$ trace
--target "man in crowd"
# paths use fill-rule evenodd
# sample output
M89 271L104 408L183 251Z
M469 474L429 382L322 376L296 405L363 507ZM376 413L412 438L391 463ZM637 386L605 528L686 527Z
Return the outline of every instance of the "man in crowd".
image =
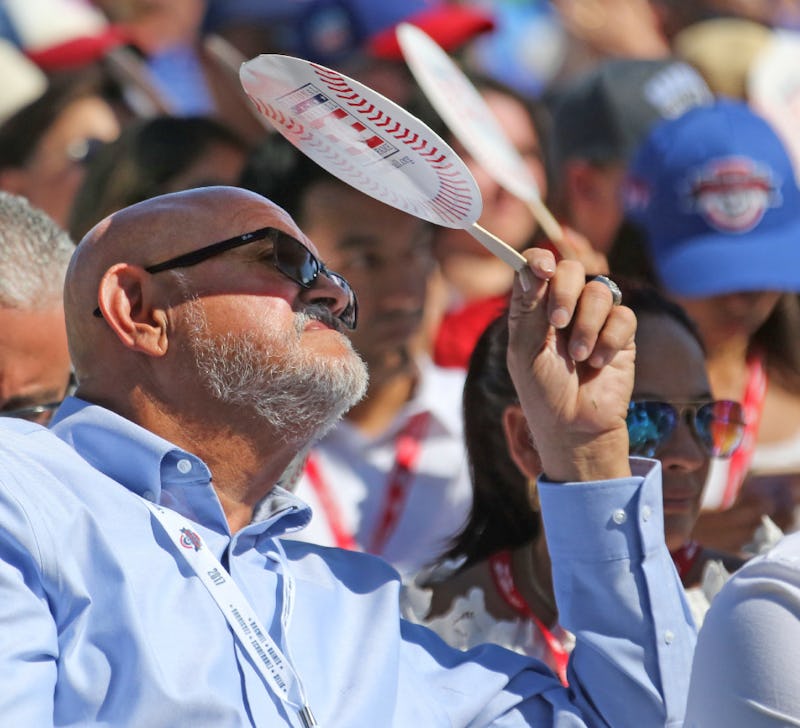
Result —
M628 159L653 124L665 118L675 118L694 106L712 103L713 96L700 75L690 65L674 59L651 60L616 58L603 61L595 68L571 80L553 91L552 149L556 204L567 224L588 238L596 250L608 255L623 220L622 187Z
M0 414L45 422L66 393L70 376L70 366L62 302L64 277L74 246L68 236L43 212L31 206L25 198L0 191Z
M0 425L0 711L8 725L380 725L679 725L694 637L663 538L659 471L631 475L625 419L633 375L635 322L631 310L615 305L603 281L585 282L584 269L574 261L555 262L550 251L532 249L511 301L509 364L548 479L540 483L542 511L553 558L554 581L563 624L577 635L566 690L545 666L489 645L464 654L447 647L427 630L398 620L398 574L376 557L277 538L309 521L303 503L274 485L292 459L363 395L367 373L341 330L355 325L355 296L346 281L320 264L312 244L286 213L259 196L239 189L209 187L155 198L113 214L90 231L73 256L64 288L67 331L80 388L58 411L51 431L12 419Z
M272 135L253 156L243 178L244 185L264 195L287 211L315 244L323 259L352 283L358 294L360 327L349 333L352 344L369 368L369 386L365 396L328 435L313 447L294 492L312 507L313 521L296 537L316 543L362 549L383 557L403 574L413 574L445 550L448 541L464 523L472 496L463 437L461 406L464 372L435 366L419 348L428 285L433 269L432 224L377 201L334 177L278 135Z

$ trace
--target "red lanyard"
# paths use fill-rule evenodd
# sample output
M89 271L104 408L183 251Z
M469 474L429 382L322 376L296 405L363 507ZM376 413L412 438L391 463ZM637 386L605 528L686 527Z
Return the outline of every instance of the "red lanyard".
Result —
M358 547L351 533L346 530L341 512L327 485L321 475L318 462L316 457L312 451L306 459L305 471L310 484L316 495L331 530L336 546L350 550L358 550Z
M751 355L747 360L748 376L743 405L745 421L745 430L741 444L730 458L727 481L720 507L722 510L730 508L736 499L749 467L756 444L757 434L761 419L767 386L767 378L763 360L760 355Z
M387 480L386 493L377 526L366 550L379 555L396 529L406 503L414 477L416 466L430 419L430 412L420 412L410 418L395 440L395 461ZM359 545L344 524L344 519L335 497L321 473L317 458L311 453L306 461L305 472L324 513L337 546L352 550L359 550Z
M670 553L682 582L699 558L702 550L700 545L696 541L692 540Z
M429 412L420 412L413 416L398 435L396 441L394 466L388 478L385 499L377 527L367 549L370 553L381 554L386 544L394 532L404 509L414 477L416 465L422 448L422 442L426 434L430 418Z
M568 652L561 643L536 615L519 592L515 584L511 564L511 551L501 551L489 556L490 571L494 585L506 603L524 617L532 620L542 635L551 654L557 675L563 684L567 686L567 666L569 658Z

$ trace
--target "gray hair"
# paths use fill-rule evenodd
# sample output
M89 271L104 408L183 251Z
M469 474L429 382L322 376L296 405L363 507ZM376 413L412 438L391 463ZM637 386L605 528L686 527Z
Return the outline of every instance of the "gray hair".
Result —
M0 307L26 310L46 308L61 302L66 269L75 247L68 234L59 227L46 213L34 207L23 197L0 191Z

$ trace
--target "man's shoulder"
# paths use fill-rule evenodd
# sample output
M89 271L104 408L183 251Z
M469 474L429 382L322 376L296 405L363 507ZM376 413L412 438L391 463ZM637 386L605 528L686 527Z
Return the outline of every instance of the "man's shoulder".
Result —
M0 497L5 494L22 503L37 503L46 504L54 500L68 501L68 492L76 490L77 485L83 484L90 489L96 478L103 477L92 465L78 454L72 447L46 428L32 423L0 418Z
M313 543L291 539L287 539L282 542L287 556L294 566L296 573L304 575L309 578L320 579L330 578L352 589L378 590L382 585L394 584L399 591L400 577L397 571L387 562L381 558L370 554L333 547L321 546Z
M23 419L0 416L0 444L4 444L13 439L24 438L39 433L45 433L49 432L46 428L38 424Z
M52 432L37 424L17 419L0 417L0 459L6 467L21 468L38 466L42 467L49 463L56 464L61 463L65 464L82 462L89 467L78 455L75 451Z
M796 532L783 537L771 548L763 554L755 557L747 562L735 573L733 578L738 582L766 576L775 575L793 582L794 586L800 587L800 532Z
M769 610L780 604L800 617L800 565L800 531L782 538L775 546L765 553L753 558L742 566L734 573L714 599L711 608L713 615L712 620L724 619L720 614L732 614L746 605L748 609L761 609L760 605Z

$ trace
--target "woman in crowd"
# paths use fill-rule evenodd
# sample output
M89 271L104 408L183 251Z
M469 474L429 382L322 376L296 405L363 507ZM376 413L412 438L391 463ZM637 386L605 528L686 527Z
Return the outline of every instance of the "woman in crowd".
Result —
M249 147L235 132L221 122L208 117L183 117L161 116L132 122L114 142L99 149L88 165L85 178L75 197L70 218L69 231L75 241L79 241L95 224L114 211L157 195L202 186L236 184L243 169Z
M713 464L695 536L701 543L727 551L739 551L751 544L764 516L770 516L781 529L795 529L795 510L800 501L800 306L796 295L800 290L800 254L796 245L800 229L800 193L790 158L774 130L742 102L720 101L711 106L700 107L654 128L632 161L626 202L630 221L640 227L653 274L664 293L684 308L698 328L706 351L706 363L714 396L742 401L747 427L742 447L730 460ZM613 266L619 256L611 256Z
M86 165L100 144L114 140L129 117L117 94L120 90L101 74L88 71L84 73L65 74L51 79L43 95L17 111L0 125L0 190L24 196L35 206L45 212L62 227L66 226L73 200L86 174Z
M473 482L473 505L469 519L438 567L419 577L406 591L406 616L425 623L451 643L463 649L490 640L542 659L563 676L571 637L558 627L546 542L537 512L536 479L542 469L504 361L508 337L505 317L498 318L482 335L471 359L464 391L465 432ZM623 286L623 298L638 317L636 372L628 419L632 455L659 458L663 469L663 513L667 542L698 622L707 608L709 596L720 586L725 574L718 561L722 556L699 546L690 539L712 455L727 458L735 452L744 430L741 407L737 402L713 400L705 369L703 348L694 328L682 310L651 288L632 285ZM738 568L741 559L725 556L724 570ZM703 573L708 563L712 576L704 583ZM662 518L661 509L653 509L652 518Z

